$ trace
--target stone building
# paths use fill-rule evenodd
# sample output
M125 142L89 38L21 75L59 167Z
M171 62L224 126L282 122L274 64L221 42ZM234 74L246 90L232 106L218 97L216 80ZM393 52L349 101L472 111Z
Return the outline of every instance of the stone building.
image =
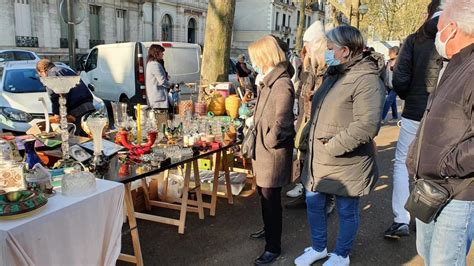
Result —
M317 20L324 21L324 4L322 0L310 6L306 7L304 14L300 14L298 7L298 1L294 0L261 0L257 1L251 0L237 0L235 13L232 46L234 54L241 51L245 51L250 43L265 35L270 34L276 35L286 42L290 48L294 48L296 41L296 30L300 16L304 16L305 20L305 30L313 22Z
M79 13L83 19L81 23L76 26L76 42L79 53L85 53L92 47L98 44L134 41L144 41L161 40L183 42L190 42L203 44L205 23L208 0L73 0L80 3ZM59 10L63 0L0 0L0 26L3 30L0 40L0 49L28 49L36 52L41 56L45 56L58 60L65 59L68 52L68 35L67 24L62 21Z

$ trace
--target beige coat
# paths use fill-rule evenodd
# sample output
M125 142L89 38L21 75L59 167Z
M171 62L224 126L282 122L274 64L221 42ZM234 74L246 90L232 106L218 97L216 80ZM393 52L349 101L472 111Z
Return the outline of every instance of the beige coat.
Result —
M294 126L294 118L292 109L294 101L294 88L285 67L281 65L279 65L266 75L259 87L257 103L254 118L257 131L256 148L255 160L253 160L253 164L254 172L258 186L266 188L282 187L289 182L292 172L292 157L295 133Z

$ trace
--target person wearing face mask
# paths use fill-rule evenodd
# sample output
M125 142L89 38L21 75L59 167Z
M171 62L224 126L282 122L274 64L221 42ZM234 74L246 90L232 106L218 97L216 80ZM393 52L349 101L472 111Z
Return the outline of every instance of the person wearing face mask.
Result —
M359 199L370 192L374 186L378 177L378 172L375 157L375 147L373 140L379 131L385 92L383 84L379 77L380 68L377 60L370 51L363 52L364 40L359 30L351 26L340 26L333 29L326 34L328 49L325 53L325 61L329 68L325 74L320 88L314 93L309 123L308 150L301 178L306 190L307 214L311 232L312 245L305 249L303 254L294 260L295 265L309 265L328 256L330 258L322 265L350 265L349 257L359 224ZM335 247L332 254L328 254L327 237L327 221L326 204L328 195L336 195L336 210L339 217L339 231Z
M293 111L294 91L290 76L287 70L288 66L285 54L274 37L267 35L251 44L248 49L251 60L255 65L261 76L261 81L258 86L258 95L254 115L254 124L256 131L255 153L252 162L254 173L256 177L257 189L260 196L264 226L263 232L266 244L264 251L255 261L256 265L270 264L278 258L281 252L282 217L281 194L282 187L290 181L295 132Z
M452 199L441 210L436 219L428 224L416 219L416 243L418 254L424 259L425 265L466 265L466 260L474 235L474 84L474 4L472 0L446 0L437 25L438 31L436 35L435 44L438 53L449 61L436 87L430 96L423 120L409 153L407 164L410 173L420 178L433 180L450 191Z
M397 58L393 74L392 81L393 89L401 99L405 101L401 117L401 126L396 148L393 175L392 208L394 218L391 224L384 233L384 237L392 239L397 239L410 235L409 227L410 219L410 214L404 207L409 195L409 178L407 168L405 163L408 149L414 138L425 110L429 94L435 88L439 73L442 67L442 59L436 51L434 42L437 30L436 26L438 22L440 11L439 13L440 0L433 0L428 7L428 18L422 26L414 33L408 36L405 41Z

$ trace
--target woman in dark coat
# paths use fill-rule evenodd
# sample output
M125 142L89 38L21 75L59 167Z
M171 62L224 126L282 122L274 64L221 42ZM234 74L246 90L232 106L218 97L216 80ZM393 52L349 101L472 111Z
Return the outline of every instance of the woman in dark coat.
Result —
M257 130L256 149L253 164L254 171L261 200L265 239L266 241L265 251L255 260L255 264L260 265L271 263L281 254L282 213L281 198L281 188L289 182L291 176L292 158L295 132L294 127L293 105L294 101L294 89L288 73L285 55L273 36L266 36L249 45L250 58L263 78L258 87L258 97L254 117L254 124Z

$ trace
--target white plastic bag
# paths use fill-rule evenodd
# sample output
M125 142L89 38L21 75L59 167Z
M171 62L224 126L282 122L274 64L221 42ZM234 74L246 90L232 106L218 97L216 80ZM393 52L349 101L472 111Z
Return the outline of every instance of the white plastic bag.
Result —
M158 197L163 201L172 203L173 202L177 202L182 196L182 192L184 185L184 179L182 176L173 174L169 174L168 181L167 191L165 191L165 186L166 180L163 179L158 181L157 190L158 188Z

